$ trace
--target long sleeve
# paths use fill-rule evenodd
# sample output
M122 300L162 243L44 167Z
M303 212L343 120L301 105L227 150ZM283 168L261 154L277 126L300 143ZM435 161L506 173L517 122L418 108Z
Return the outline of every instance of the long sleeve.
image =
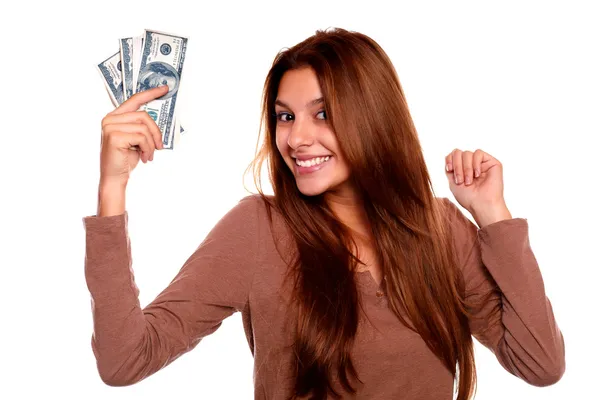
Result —
M463 271L467 302L470 306L470 325L473 336L481 343L493 352L500 363L507 371L535 386L546 386L556 383L563 375L565 368L565 352L563 336L555 320L550 302L546 295L543 280L537 262L530 246L527 219L515 218L494 223L480 229L468 219L462 213L450 200L446 199L451 217L458 260Z
M202 338L217 330L225 318L247 307L254 273L260 257L260 246L259 201L256 196L249 196L243 199L220 220L185 263L170 284L145 308L141 309L138 297L139 292L134 280L129 236L127 232L127 212L121 215L105 217L92 216L83 218L86 235L85 277L92 300L93 324L92 347L101 379L108 385L121 386L133 384L153 374L196 346Z

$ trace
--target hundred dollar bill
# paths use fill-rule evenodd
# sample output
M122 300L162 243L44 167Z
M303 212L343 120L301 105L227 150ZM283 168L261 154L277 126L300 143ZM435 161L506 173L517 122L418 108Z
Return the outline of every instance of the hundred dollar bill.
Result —
M132 39L132 54L133 76L133 82L138 82L138 79L140 67L142 53L144 45L144 36L134 36ZM180 135L182 135L186 132L182 125L180 125L179 130L175 130L175 132L179 132ZM133 94L137 93L137 84L135 84L133 88ZM179 122L179 118L175 112L175 118L177 122ZM177 139L177 134L175 136Z
M120 53L119 51L97 65L97 68L101 75L105 86L107 90L112 103L116 107L122 103L124 95L122 81L122 72L121 74L122 66Z
M133 94L137 93L137 84L140 66L142 50L143 48L143 36L136 36L132 38L132 58L133 80Z
M123 38L119 40L120 46L120 52L122 69L123 99L125 101L133 95L133 62L132 58L133 42L133 38Z
M164 96L146 103L141 109L146 111L156 122L161 132L165 148L172 148L176 129L179 125L175 119L175 111L177 98L180 85L187 46L187 38L151 30L145 30L143 37L143 47L138 76L136 92L142 91L163 85L168 85L169 91Z
M126 99L124 97L123 84L122 80L123 64L121 60L121 52L118 52L96 66L100 73L112 104L116 107L120 106ZM184 130L180 127L181 135Z
M123 64L120 57L120 52L118 52L96 66L100 73L112 103L116 108L126 100L122 80ZM175 114L175 118L179 127L175 132L179 132L180 133L174 136L178 139L178 135L183 135L184 131L183 127L179 125L178 117ZM175 144L177 144L178 140L174 140Z

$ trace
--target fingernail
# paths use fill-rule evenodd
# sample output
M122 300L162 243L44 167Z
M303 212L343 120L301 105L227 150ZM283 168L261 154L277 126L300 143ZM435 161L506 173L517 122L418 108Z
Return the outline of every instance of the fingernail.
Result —
M471 184L471 177L469 176L468 175L465 179L465 183L468 185Z
M452 166L449 162L446 166L446 170L449 172L450 170L451 172Z
M480 172L477 168L475 171L475 177L479 177L480 176Z
M458 178L455 174L455 178L454 181L455 179L455 184L457 184L458 186L459 181L458 183Z

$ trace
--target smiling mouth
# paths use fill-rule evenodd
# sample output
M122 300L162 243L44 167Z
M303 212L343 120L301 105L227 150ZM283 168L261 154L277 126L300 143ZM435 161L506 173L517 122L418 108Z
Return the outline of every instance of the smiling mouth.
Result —
M328 161L331 157L330 156L327 156L323 157L316 157L311 159L305 160L294 159L297 166L307 168L315 166L320 165Z

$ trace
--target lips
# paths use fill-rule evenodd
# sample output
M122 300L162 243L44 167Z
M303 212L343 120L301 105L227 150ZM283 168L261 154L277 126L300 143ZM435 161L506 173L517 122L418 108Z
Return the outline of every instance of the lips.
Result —
M306 160L302 160L298 157L295 161L295 165L296 171L299 175L303 175L313 173L320 170L326 166L333 157L329 156L323 157L317 157L307 158Z

